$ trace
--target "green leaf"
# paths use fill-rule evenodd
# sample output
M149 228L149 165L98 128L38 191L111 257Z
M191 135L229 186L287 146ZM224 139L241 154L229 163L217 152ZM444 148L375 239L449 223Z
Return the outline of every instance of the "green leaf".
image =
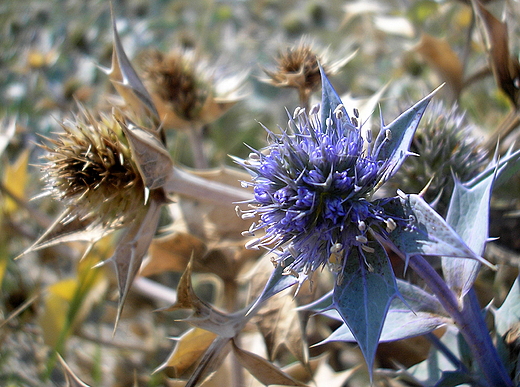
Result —
M382 123L380 131L375 141L374 148L376 155L378 161L385 161L387 165L382 176L380 177L379 186L385 182L395 174L408 155L410 154L409 150L411 142L424 112L430 101L439 88L438 88L404 112L391 123L386 126Z
M454 189L448 210L446 220L453 228L467 245L479 254L483 253L485 244L488 238L489 204L493 182L493 174L487 178L471 188L467 188L456 179ZM455 259L448 257L442 257L442 268L446 283L459 297L463 297L472 286L480 268L480 263L472 259Z
M435 256L444 256L458 258L470 258L485 264L490 265L487 261L473 252L447 222L428 205L419 195L412 194L410 195L404 195L393 199L383 205L386 214L391 214L396 219L403 219L407 222L405 226L399 226L385 237L393 244L393 248L405 255L406 259L413 255L417 254Z
M501 160L492 162L488 168L468 183L464 184L455 179L455 184L446 219L447 223L453 228L467 245L478 254L483 254L488 237L489 207L492 189L497 178L511 177L511 173L517 173L520 163L516 163L520 153L508 151ZM442 264L443 273L447 284L461 299L473 285L480 268L480 263L474 260L463 259L455 260L448 257L442 257Z
M364 356L370 371L373 367L375 354L385 319L390 303L398 294L395 278L387 254L378 242L369 242L369 247L375 250L371 253L355 248L350 251L342 273L338 276L333 294L333 306L339 313L353 334Z
M350 118L339 96L328 79L322 67L320 65L320 71L322 82L322 98L320 110L321 110L321 119L322 131L325 131L327 119L332 116L335 110L341 105L340 109L343 114L341 120L344 124L340 127L349 127L345 125L347 123L354 129L351 123Z
M261 293L254 302L249 309L248 314L249 314L258 307L265 301L271 297L288 288L298 283L298 278L292 275L287 275L283 273L285 266L279 265L272 272L270 277ZM289 260L286 260L286 265L288 265L293 261Z
M398 289L402 298L394 298L391 303L385 320L383 326L379 342L388 342L421 335L430 332L443 325L449 322L449 318L444 316L443 309L441 305L436 298L418 287L401 280L397 280ZM344 341L351 342L356 340L346 324L343 324L327 338L318 344L323 344L333 341ZM328 307L332 301L329 296L319 300L319 303L314 303L305 307L319 311ZM338 316L336 311L329 310L322 313L332 318L340 320L340 316Z
M508 295L503 303L500 308L497 309L495 313L495 322L496 330L497 334L501 336L505 335L512 326L520 321L520 276L518 276L510 290Z

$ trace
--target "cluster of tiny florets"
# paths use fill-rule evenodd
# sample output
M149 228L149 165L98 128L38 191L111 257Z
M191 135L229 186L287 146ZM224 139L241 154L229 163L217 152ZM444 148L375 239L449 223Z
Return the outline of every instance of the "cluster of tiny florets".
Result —
M136 165L132 159L130 149L126 142L120 126L125 124L112 116L96 119L84 110L83 115L77 116L74 121L67 121L62 124L63 132L55 139L48 139L48 144L41 146L48 152L45 156L46 162L42 167L47 192L66 206L69 212L66 221L76 219L89 221L100 225L107 230L122 227L135 218L136 212L144 207L144 185Z
M475 135L475 128L469 124L457 106L448 107L442 102L435 101L422 117L422 124L415 134L409 150L421 157L410 157L397 173L394 180L393 188L399 188L406 192L413 193L419 192L428 186L423 197L429 202L437 202L436 209L441 213L445 213L448 206L453 188L453 176L464 182L476 176L487 164L487 153L480 145Z
M263 151L254 151L247 160L240 163L251 172L255 199L249 203L251 209L239 212L243 218L259 216L259 221L253 224L246 234L253 235L262 228L266 234L251 241L249 247L271 247L280 254L276 262L286 266L286 271L297 275L301 280L305 280L319 267L330 264L339 270L351 248L356 247L366 251L371 249L367 244L370 237L368 230L372 227L395 228L395 222L384 214L378 204L369 200L384 171L385 161L377 160L377 149L372 150L369 143L363 139L356 117L349 118L341 104L322 125L319 118L319 106L314 107L308 115L303 109L298 109L289 121L290 131L285 131L278 135L268 131L271 144Z

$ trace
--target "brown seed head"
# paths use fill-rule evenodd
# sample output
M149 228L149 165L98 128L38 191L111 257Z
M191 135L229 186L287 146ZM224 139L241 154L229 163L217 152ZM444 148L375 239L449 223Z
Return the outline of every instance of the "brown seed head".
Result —
M302 41L298 46L288 48L284 51L281 51L277 59L277 70L272 72L267 70L264 70L270 78L269 83L279 87L289 87L311 91L315 90L320 86L321 78L318 64L321 60L320 57L315 53L310 45Z
M205 102L209 92L209 84L197 73L194 61L194 57L187 52L178 50L166 55L156 50L147 51L143 56L142 65L145 79L151 88L151 92L157 96L172 110L183 119L192 120L199 114Z
M123 134L121 126L125 124L113 116L102 116L97 120L85 110L83 111L71 121L67 121L62 124L63 132L55 139L48 139L48 144L41 146L49 152L45 155L47 161L43 166L44 178L47 183L46 190L56 199L63 202L68 208L70 212L66 221L77 219L86 220L99 225L106 229L113 229L123 227L130 223L144 207L144 185L135 163L132 159L130 149Z

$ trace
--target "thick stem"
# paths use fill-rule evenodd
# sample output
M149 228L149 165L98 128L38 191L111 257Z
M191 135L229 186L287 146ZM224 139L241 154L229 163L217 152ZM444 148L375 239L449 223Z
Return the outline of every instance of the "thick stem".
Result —
M203 140L203 126L193 125L189 130L188 134L189 140L191 147L193 160L195 168L200 169L205 169L209 167L209 164L206 155L204 151Z
M465 297L462 310L460 309L458 301L455 295L440 276L422 256L415 255L409 258L409 266L423 279L430 289L437 297L450 316L452 317L471 350L475 360L478 365L485 379L486 385L490 387L495 387L512 386L513 384L503 365L493 344L474 294L471 292Z
M203 201L223 205L230 205L234 203L251 200L253 196L252 192L236 187L199 177L180 168L174 167L168 178L168 180L163 187L167 193L176 193L180 195L186 196Z

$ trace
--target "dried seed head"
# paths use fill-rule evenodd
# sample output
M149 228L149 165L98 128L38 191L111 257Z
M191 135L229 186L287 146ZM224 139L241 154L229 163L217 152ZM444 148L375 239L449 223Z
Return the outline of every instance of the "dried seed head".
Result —
M318 63L323 60L315 53L310 44L303 41L298 46L288 48L284 51L280 52L277 59L277 69L273 71L264 70L269 77L267 82L278 87L288 87L306 91L309 93L317 89L321 83L321 77Z
M162 120L168 128L185 129L193 126L194 122L204 124L210 123L218 118L243 97L237 93L242 85L243 77L237 77L233 79L215 76L215 69L210 68L204 60L200 58L192 51L176 49L166 55L156 50L148 50L141 55L141 66L146 86L149 88ZM227 90L223 91L222 83L226 83Z
M105 229L113 229L123 227L133 220L144 207L144 185L125 138L121 127L124 123L112 116L102 116L97 120L85 109L71 121L66 121L61 125L64 131L55 139L48 139L48 143L41 146L48 152L45 156L46 162L42 167L47 185L45 190L56 199L63 202L69 209L69 216L63 221L70 221L75 219L84 220L100 225Z

